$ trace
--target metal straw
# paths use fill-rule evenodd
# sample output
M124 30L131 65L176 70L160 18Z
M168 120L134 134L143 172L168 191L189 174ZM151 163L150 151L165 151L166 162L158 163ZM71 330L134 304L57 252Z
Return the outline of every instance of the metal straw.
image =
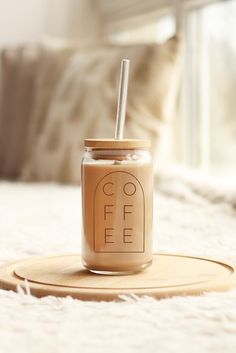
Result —
M124 132L124 128L126 113L126 105L128 88L129 68L130 61L124 58L121 62L121 72L120 76L119 93L118 98L117 113L116 120L115 139L118 140L122 140L123 138Z

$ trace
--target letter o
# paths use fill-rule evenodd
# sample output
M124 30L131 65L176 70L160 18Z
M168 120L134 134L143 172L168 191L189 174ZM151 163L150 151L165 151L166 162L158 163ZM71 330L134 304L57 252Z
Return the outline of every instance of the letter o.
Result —
M128 196L130 196L134 195L136 191L136 187L134 183L130 182L128 182L124 185L123 189L124 193Z

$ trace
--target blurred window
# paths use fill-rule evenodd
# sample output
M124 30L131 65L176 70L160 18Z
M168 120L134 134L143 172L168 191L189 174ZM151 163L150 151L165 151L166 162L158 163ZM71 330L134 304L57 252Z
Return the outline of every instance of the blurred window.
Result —
M201 1L201 5L190 5L183 12L183 35L185 40L184 61L183 69L184 73L181 112L179 120L181 127L178 131L177 141L181 141L180 151L180 161L190 166L199 168L211 174L220 175L236 175L236 39L236 0L229 0L225 1L207 2ZM125 43L150 42L163 42L175 33L175 15L167 14L144 24L111 35L113 41Z
M217 2L191 9L186 15L185 29L186 43L185 57L186 63L184 104L185 106L185 140L186 142L184 150L190 152L186 156L187 162L195 167L200 167L204 170L212 174L224 175L229 174L236 174L236 39L236 0L228 0L230 1Z
M174 16L170 14L171 15L164 15L160 17L156 20L152 20L142 25L136 27L134 26L126 30L118 32L111 34L111 40L115 42L128 43L139 43L158 42L160 43L165 41L168 38L172 36L175 32L175 20Z

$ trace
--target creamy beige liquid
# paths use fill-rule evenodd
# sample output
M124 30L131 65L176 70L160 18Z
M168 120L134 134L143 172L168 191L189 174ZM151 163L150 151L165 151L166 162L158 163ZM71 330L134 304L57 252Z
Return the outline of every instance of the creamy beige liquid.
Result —
M152 166L150 162L135 162L115 163L112 161L103 161L103 163L86 163L82 165L83 201L83 228L82 255L84 264L89 270L127 273L141 270L151 264L152 258L152 225L153 191Z

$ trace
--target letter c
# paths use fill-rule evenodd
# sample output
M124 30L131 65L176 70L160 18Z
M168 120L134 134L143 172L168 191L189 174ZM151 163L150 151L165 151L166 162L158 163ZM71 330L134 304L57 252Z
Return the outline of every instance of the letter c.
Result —
M112 182L108 182L104 184L103 187L103 193L108 196L110 196L114 195L114 191L113 193L110 189L111 193L107 193L109 192L105 190L107 189L105 189L107 185L114 185L114 183Z

